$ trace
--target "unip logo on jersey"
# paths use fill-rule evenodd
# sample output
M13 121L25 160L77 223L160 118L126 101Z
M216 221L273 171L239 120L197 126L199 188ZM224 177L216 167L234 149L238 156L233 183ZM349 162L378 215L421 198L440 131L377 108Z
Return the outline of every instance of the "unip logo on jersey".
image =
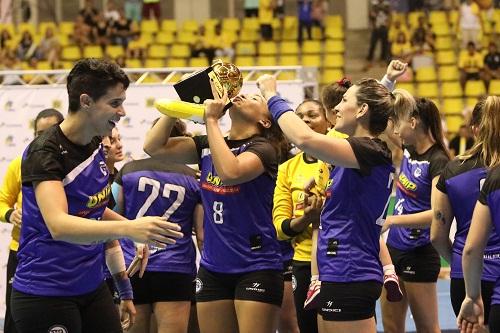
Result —
M110 194L111 194L111 187L108 183L104 189L97 193L91 196L89 196L89 199L87 203L87 207L90 208L95 208L104 205L108 203Z
M404 191L404 190L413 192L417 190L417 185L408 179L408 178L404 173L400 173L398 180L398 187Z

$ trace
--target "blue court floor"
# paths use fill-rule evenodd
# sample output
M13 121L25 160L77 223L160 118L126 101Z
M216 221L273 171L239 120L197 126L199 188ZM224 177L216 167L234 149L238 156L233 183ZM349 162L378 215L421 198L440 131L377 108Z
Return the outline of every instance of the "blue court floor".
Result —
M437 289L438 293L439 319L440 327L443 333L452 333L458 332L456 324L456 319L453 310L451 306L449 290L450 280L438 280ZM415 324L409 310L407 314L406 325L406 332L416 332ZM381 318L381 313L380 306L381 305L377 304L376 312L377 314L377 318ZM377 326L377 330L382 333L383 331L382 323L380 319Z

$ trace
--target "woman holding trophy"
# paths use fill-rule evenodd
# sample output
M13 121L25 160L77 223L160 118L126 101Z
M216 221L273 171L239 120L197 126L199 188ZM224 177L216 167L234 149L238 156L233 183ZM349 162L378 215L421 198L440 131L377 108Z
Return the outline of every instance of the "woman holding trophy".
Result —
M260 332L275 333L277 328L279 312L283 294L282 260L272 221L272 200L279 159L281 132L271 120L266 101L261 95L248 95L228 96L227 91L235 92L233 81L220 82L224 85L223 93L218 92L215 84L211 81L213 98L204 101L205 110L204 117L207 135L203 136L170 138L170 132L176 119L164 115L147 134L144 149L148 154L187 164L200 164L201 174L201 195L205 213L204 220L205 241L196 285L198 317L201 331L205 333ZM231 97L232 105L229 109L231 124L228 136L224 137L218 123ZM241 85L241 80L236 80L237 84Z

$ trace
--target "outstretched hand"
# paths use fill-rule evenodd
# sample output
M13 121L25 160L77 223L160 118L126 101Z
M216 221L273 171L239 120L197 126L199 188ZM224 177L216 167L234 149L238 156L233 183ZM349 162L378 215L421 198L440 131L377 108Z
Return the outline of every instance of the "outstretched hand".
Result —
M387 68L386 74L388 79L392 81L394 81L405 73L408 67L408 64L403 62L399 60L392 60L389 64Z

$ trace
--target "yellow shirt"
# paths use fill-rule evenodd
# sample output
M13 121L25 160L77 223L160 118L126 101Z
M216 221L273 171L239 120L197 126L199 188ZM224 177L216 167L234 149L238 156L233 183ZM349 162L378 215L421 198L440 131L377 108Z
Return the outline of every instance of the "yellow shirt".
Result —
M5 174L3 182L0 189L0 220L6 223L6 213L13 208L20 208L22 203L21 180L21 156L20 156L11 161ZM14 226L12 230L12 239L10 245L10 249L14 251L18 251L19 243L20 229L18 226Z
M484 59L480 52L476 52L472 55L469 54L469 52L465 51L460 54L459 63L458 67L463 70L467 73L478 73L484 66Z

